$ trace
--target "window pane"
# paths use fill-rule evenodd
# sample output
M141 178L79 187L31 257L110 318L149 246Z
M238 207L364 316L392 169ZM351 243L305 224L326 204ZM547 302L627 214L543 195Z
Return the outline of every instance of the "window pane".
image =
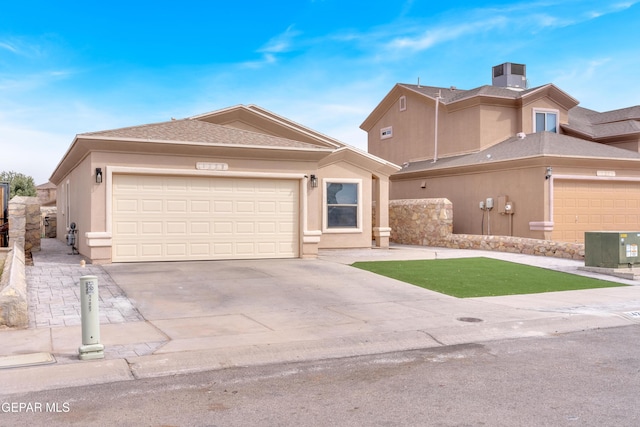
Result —
M557 126L556 121L557 123L557 118L556 114L551 113L547 113L546 116L546 130L552 132L557 132Z
M327 186L327 204L357 204L358 200L357 188L357 184L353 183L328 183Z
M541 132L545 130L545 114L543 113L536 113L535 116L536 119L535 132Z
M357 228L357 206L328 206L328 227L351 228Z

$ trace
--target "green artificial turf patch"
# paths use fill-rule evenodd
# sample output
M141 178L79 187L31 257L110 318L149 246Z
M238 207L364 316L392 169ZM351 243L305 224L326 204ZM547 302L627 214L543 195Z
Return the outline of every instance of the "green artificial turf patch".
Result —
M623 284L590 278L521 264L487 258L459 258L461 259L355 262L352 266L419 286L427 289L461 298L540 293L548 292L624 286Z

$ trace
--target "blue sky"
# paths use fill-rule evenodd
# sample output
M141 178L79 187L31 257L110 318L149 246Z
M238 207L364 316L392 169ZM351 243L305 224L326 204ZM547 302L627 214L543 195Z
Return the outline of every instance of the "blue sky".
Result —
M13 170L33 176L37 184L45 183L77 134L186 117L239 104L255 104L359 148L366 149L366 134L358 127L396 82L411 83L467 89L491 83L491 67L504 62L526 63L530 87L552 82L581 102L581 106L603 112L640 104L640 49L636 32L640 23L640 0L602 2L574 0L524 1L462 1L434 2L430 0L385 1L315 0L277 1L115 1L107 2L0 0L0 170Z

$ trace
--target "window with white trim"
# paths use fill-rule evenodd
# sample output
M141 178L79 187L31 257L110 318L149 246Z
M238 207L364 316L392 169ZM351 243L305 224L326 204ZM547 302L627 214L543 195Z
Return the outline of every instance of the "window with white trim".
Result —
M407 108L406 100L406 96L401 96L399 99L399 111L405 111Z
M362 228L362 192L362 180L356 179L325 179L323 190L324 208L323 231L328 232L361 232Z
M533 132L542 132L546 131L551 132L558 133L558 124L559 110L535 109L533 111Z

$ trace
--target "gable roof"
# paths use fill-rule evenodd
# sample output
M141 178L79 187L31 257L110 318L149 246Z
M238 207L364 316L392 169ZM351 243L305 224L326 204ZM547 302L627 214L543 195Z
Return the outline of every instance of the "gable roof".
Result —
M368 132L373 126L397 100L403 94L407 92L415 93L423 97L430 102L434 102L439 95L440 101L444 106L453 106L462 102L475 99L486 102L504 102L523 103L539 97L547 96L568 110L578 105L579 102L568 94L551 83L525 90L516 90L490 85L484 85L470 90L460 89L452 86L447 88L443 87L428 86L398 83L392 89L363 122L359 127Z
M57 185L78 163L85 156L93 150L144 153L152 152L170 155L182 155L187 145L191 154L210 155L215 151L216 155L249 156L272 159L280 159L284 158L317 161L332 154L338 154L333 159L345 158L378 174L389 175L400 169L397 165L323 135L256 106L240 106L209 113L191 118L78 134L56 167L49 180ZM259 116L261 125L266 127L270 121L277 132L245 130L237 127L241 121L248 116L232 118L236 126L213 123L203 119L214 117L218 119L230 112L249 112L250 129L255 129L253 118ZM276 133L291 135L301 137L295 139L283 137Z
M404 164L403 169L395 175L409 174L417 172L438 170L468 166L541 157L559 157L605 159L612 159L640 161L640 153L614 147L552 132L540 132L527 135L524 139L513 137L483 150L468 154L437 159L435 163L431 160L424 160Z
M336 148L346 146L342 142L272 112L256 105L238 105L226 108L190 117L190 119L223 125L231 127L235 127L237 122L241 122L254 128L260 133L264 133L289 139L306 142L325 147Z
M299 148L317 149L322 147L308 143L224 126L197 120L185 119L164 122L117 129L79 134L77 138L90 138L162 142L182 142L215 145L224 145Z

